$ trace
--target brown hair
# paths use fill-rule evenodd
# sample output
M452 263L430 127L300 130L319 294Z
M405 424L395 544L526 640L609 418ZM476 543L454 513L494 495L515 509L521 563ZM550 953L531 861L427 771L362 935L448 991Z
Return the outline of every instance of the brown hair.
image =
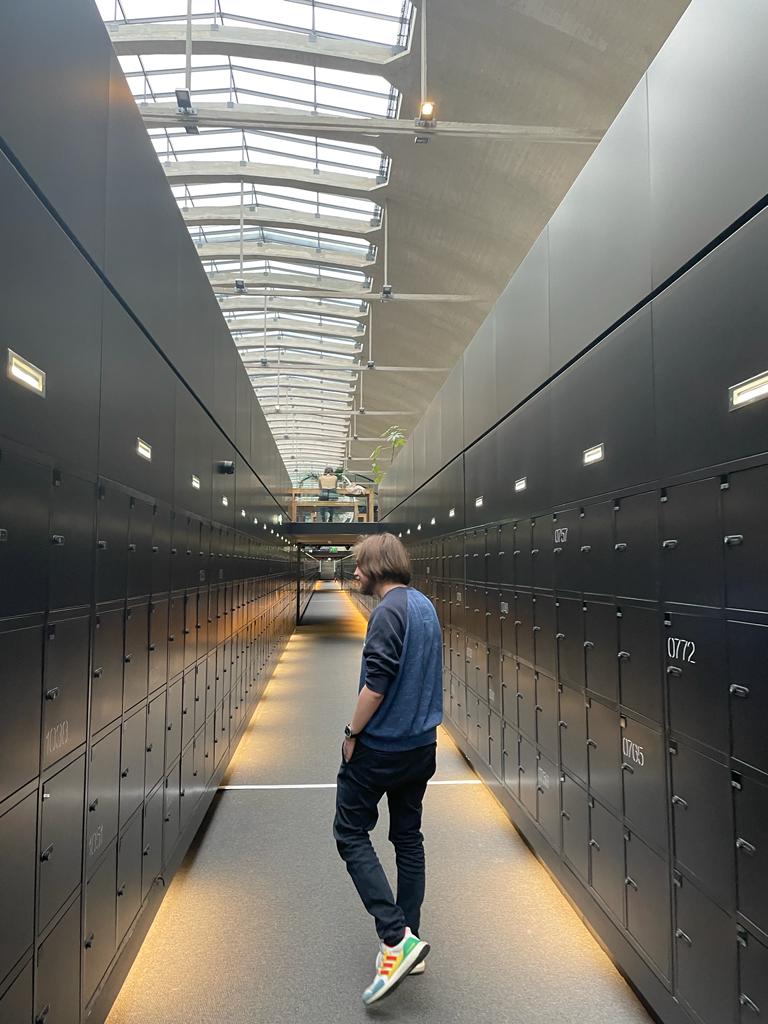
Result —
M353 550L359 569L375 583L389 582L407 584L411 582L411 566L409 556L404 546L393 534L383 533L360 538Z

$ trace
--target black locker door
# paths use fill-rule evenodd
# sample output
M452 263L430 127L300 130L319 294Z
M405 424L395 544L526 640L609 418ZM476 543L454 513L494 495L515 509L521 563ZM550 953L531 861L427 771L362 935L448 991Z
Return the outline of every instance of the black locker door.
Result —
M95 488L92 483L55 470L53 474L49 576L49 608L56 609L87 605L91 599L94 530Z
M502 713L502 692L501 653L496 647L488 647L488 656L487 695L491 709L500 714Z
M149 625L149 607L146 600L128 605L126 610L125 627L124 681L123 690L123 707L126 712L146 698L148 691L148 647Z
M130 823L119 838L117 852L117 944L121 943L140 908L142 899L142 835L143 815L141 811L134 815Z
M43 768L47 768L85 741L87 705L90 618L86 615L77 618L63 619L49 624L46 631L45 675L43 687L43 721L42 728L43 750Z
M702 887L724 907L732 907L734 903L735 854L731 775L730 768L692 750L682 743L677 743L671 759L672 783L673 834L677 861L699 880Z
M739 1001L741 1008L740 1024L752 1024L756 1017L763 1016L768 1012L768 948L760 943L752 935L745 932L740 938L739 961L740 976L739 991Z
M622 764L624 795L624 813L632 828L645 840L662 849L668 848L667 832L666 745L662 731L651 729L629 716L623 716L621 720Z
M570 773L576 775L586 786L587 778L587 742L585 697L582 693L569 687L562 687L560 694L560 717L559 721L561 752L561 763Z
M120 825L123 826L142 802L144 797L144 775L146 751L146 730L147 718L145 709L141 709L124 722L122 728L120 787Z
M51 484L50 470L3 450L0 454L0 578L3 582L0 592L0 618L45 610L49 551L49 515Z
M518 750L520 781L519 799L534 821L537 817L538 777L537 772L538 765L535 747L521 736Z
M503 777L503 722L501 716L497 713L491 710L489 720L489 742L490 766L495 775L501 780Z
M531 525L529 520L523 520L514 524L512 541L513 545L512 554L514 563L513 572L516 587L529 588L533 586L533 576L531 552Z
M619 611L619 652L620 702L624 707L641 714L659 724L663 723L664 708L663 668L660 656L661 620L658 609L638 607L624 604Z
M172 764L179 758L181 750L181 742L182 680L178 681L168 688L167 698L166 721L165 763L167 772Z
M163 864L168 864L179 837L180 791L180 765L178 763L165 778L164 795Z
M33 979L32 962L30 961L24 969L0 996L0 1019L9 1024L29 1024L33 1015Z
M620 499L616 502L615 523L615 567L616 593L622 597L655 600L658 596L659 554L659 495L655 492L647 492Z
M726 604L732 608L768 611L768 596L764 582L768 576L768 545L765 534L765 511L768 501L768 467L763 466L730 475L727 488L723 493L724 540L726 583Z
M557 629L558 677L561 682L582 689L585 685L584 612L581 600L559 597L557 604Z
M626 833L626 872L627 926L628 930L665 978L671 978L671 942L672 932L669 864L632 833Z
M589 805L586 791L567 775L562 775L561 782L563 853L567 861L583 881L587 882L589 875Z
M555 849L560 849L560 812L559 789L559 776L556 765L543 754L539 754L537 765L538 815L539 822Z
M152 549L151 568L151 594L156 595L166 595L170 589L170 565L171 559L170 550L172 542L172 531L171 510L164 505L156 505L153 510Z
M101 609L97 612L95 622L91 706L91 734L96 734L104 727L117 719L122 712L123 673L124 611L122 606Z
M507 590L500 591L499 608L500 634L500 645L502 649L512 655L516 655L517 647L517 632L515 610L515 601L514 592Z
M92 868L108 845L117 836L120 783L120 753L121 729L116 727L112 732L93 746L90 752L90 761L86 818L86 878L90 875Z
M202 657L208 653L209 649L209 588L206 586L201 586L198 593L197 614L197 622L196 626L197 636L197 657Z
M620 923L624 921L625 864L624 859L624 828L621 821L600 804L593 801L590 811L590 867L592 887Z
M535 741L536 731L536 690L535 673L533 669L523 663L519 663L517 674L517 722L519 730L532 741Z
M580 593L582 589L581 580L582 559L580 551L580 533L581 513L577 508L557 513L553 527L553 545L555 584L557 591L575 592Z
M729 694L724 623L721 618L667 613L664 620L664 648L669 699L670 727L674 733L686 736L724 752L729 750Z
M538 589L550 591L554 590L555 583L554 576L554 521L552 516L542 516L532 521L531 528L531 560L533 571L533 585Z
M184 594L178 592L171 595L168 608L168 679L173 679L183 671L184 661Z
M86 1003L91 999L113 957L116 947L116 854L117 846L116 841L86 886L85 901L85 928L83 941L84 953L84 998Z
M582 588L585 593L597 595L607 595L615 593L614 554L614 503L610 501L586 507L581 522L581 541L579 549L582 560Z
M79 898L66 913L40 947L37 956L37 985L36 1020L76 1022L80 1019L80 954L81 946L80 935L80 903Z
M129 522L129 496L112 483L101 483L98 488L98 496L96 512L97 517L96 572L96 602L125 599L127 589L128 526Z
M504 723L503 732L502 770L502 782L507 790L519 799L520 787L519 756L519 735L513 727Z
M587 704L588 754L590 791L618 812L621 807L620 734L618 713L594 700L589 700Z
M515 559L513 555L514 549L514 528L512 524L506 523L499 526L498 543L498 581L500 585L513 588L515 584Z
M183 748L189 743L194 734L195 698L196 683L195 676L195 666L185 671L182 682L182 689L181 724L182 732L181 743Z
M589 601L585 605L584 625L585 637L584 641L587 688L613 701L618 701L618 626L616 608L612 605Z
M20 629L7 628L0 630L0 718L0 801L36 776L39 766L43 639L42 626Z
M168 599L161 597L152 599L149 605L149 643L148 684L149 694L165 684L168 677L168 637L169 633L168 618Z
M0 859L3 883L0 887L0 919L6 924L0 931L0 977L4 977L32 943L34 935L35 861L35 850L37 819L37 792L31 794L0 816ZM8 927L6 922L13 922L13 927Z
M486 550L485 554L486 570L485 578L489 586L493 586L498 585L501 581L499 561L499 555L501 536L501 527L493 525L488 527L486 534Z
M518 701L517 697L518 689L517 681L518 665L516 658L510 655L501 654L501 713L504 720L517 728L518 724Z
M142 870L142 901L146 898L156 878L162 873L162 862L163 813L164 805L164 786L160 785L147 800L143 809Z
M197 587L188 590L185 597L184 616L184 669L189 668L197 658L197 625L198 617L197 604L198 596Z
M688 880L683 879L682 885L676 888L676 905L677 993L679 998L692 1009L705 1024L732 1024L736 1021L738 1001L736 928L732 918L713 903Z
M197 734L204 724L206 713L206 696L207 660L202 660L194 669L195 678L194 693L194 733ZM250 688L250 682L247 687Z
M551 760L557 761L558 756L558 686L555 679L540 672L536 672L536 735L538 744Z
M665 601L718 607L722 603L723 547L720 520L720 483L713 478L669 488L662 504L662 527L661 556L663 596Z
M520 593L515 595L515 622L517 634L517 649L518 657L533 665L535 657L534 642L534 610L533 595L529 593Z
M158 783L164 772L164 756L166 725L166 693L162 692L147 704L147 710L145 757L145 792L150 792Z
M535 598L534 615L534 640L535 660L536 668L552 676L556 676L556 615L555 602L553 597L537 594Z
M727 624L729 683L732 730L733 756L744 762L768 773L768 745L765 734L765 723L768 718L768 627L760 624L730 621Z
M46 782L43 786L43 797L40 839L39 908L39 928L43 929L78 885L81 875L82 833L85 778L85 757L81 756Z
M735 808L738 893L738 907L742 914L768 934L768 852L768 781L765 777L746 771L735 777L734 802Z

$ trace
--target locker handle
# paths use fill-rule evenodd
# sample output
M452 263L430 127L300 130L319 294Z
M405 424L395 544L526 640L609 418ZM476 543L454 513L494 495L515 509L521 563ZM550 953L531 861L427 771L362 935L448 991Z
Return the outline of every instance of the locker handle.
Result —
M124 656L124 662L129 665L132 661L132 654L128 654Z
M585 649L590 649L594 648L595 644L594 642L590 641L586 640L588 641L584 641L583 645Z
M129 774L130 769L129 768L125 768L121 773L121 778L126 778Z
M580 548L580 552L583 553L587 553L591 552L593 546L589 545L582 545Z
M142 854L144 857L148 856L151 850L151 844L147 844L143 849Z
M543 706L536 704L535 707L535 711L538 712L543 712L544 710Z
M519 773L524 774L526 773L526 770L524 766L520 765L518 768Z
M566 811L561 811L561 817L565 820L570 822L571 818L570 814Z
M667 666L666 673L669 677L670 676L677 678L681 677L683 675L683 671L679 667L673 666Z
M562 554L563 548L561 547L555 547L553 550L553 554L556 556Z
M189 635L190 632L192 632L188 629L186 627L183 631L183 635Z
M632 887L636 891L638 891L638 887L636 882L628 875L625 879L625 885Z
M107 541L103 540L98 540L97 543L97 548L100 550L106 550L108 546Z
M557 633L556 634L556 639L558 640L565 639L566 635L565 633L559 632Z
M55 701L59 695L60 690L59 687L53 687L46 692L45 697L46 701Z
M535 625L531 628L534 633L542 630L542 627L539 625Z
M677 795L673 795L672 800L672 805L680 806L683 810L687 810L688 806L687 801L683 798Z
M50 1004L47 1004L42 1010L39 1015L36 1016L35 1020L35 1024L43 1024L50 1011Z
M49 861L53 852L54 848L54 844L50 844L40 855L40 861L45 862Z
M153 642L148 645L148 651L153 652L156 650L156 646Z
M752 844L740 837L736 842L736 848L749 856L753 856L757 852L757 848Z
M621 650L618 654L618 657L620 660L627 661L631 660L631 656L630 652Z
M167 726L167 731L172 731L173 724L171 721Z
M93 670L93 677L98 679L102 677L103 673L103 669L102 667L98 667Z
M684 941L691 948L693 944L691 938L681 929L677 929L675 933L675 937L679 940Z
M741 698L746 698L749 696L750 692L749 688L738 684L731 684L729 691L731 695Z
M153 749L153 743L149 742L151 743L147 744L145 749L147 753L151 753Z
M537 785L536 789L538 793L544 793L545 791L543 787L539 785Z
M123 884L117 889L116 894L118 898L123 896L125 894L126 890L126 886L127 885Z
M489 611L486 611L485 614L486 617L489 617L493 614Z
M170 643L171 642L175 642L175 635L169 635L168 639Z
M98 808L99 799L97 796L89 805L89 812L93 812Z
M628 546L627 542L619 542L614 545L614 550L617 552L623 552L627 550Z
M626 763L622 763L621 767L621 771L631 773L629 774L634 774L634 769L630 764Z
M152 549L152 553L158 553L159 549L159 546L157 545L153 545L151 551Z
M131 552L135 552L137 548L136 544L134 543L129 543L128 547L128 551Z
M520 626L522 625L522 621L517 619L513 621L515 626Z
M85 938L84 943L84 948L88 949L92 948L95 936L96 935L92 932Z
M65 539L64 535L54 534L51 538L51 543L56 546L63 546L65 543Z
M662 548L665 550L670 550L675 549L678 545L678 539L667 539L662 542Z
M749 1009L753 1012L759 1015L761 1012L759 1008L745 993L740 993L739 1000L740 1005Z
M176 547L172 547L171 549L171 553L172 555L176 555L177 553L177 549Z
M589 749L590 747L595 749L599 748L597 742L592 739L588 739L586 742L586 745Z
M728 546L737 546L742 544L744 539L743 535L737 534L727 535L724 538L724 544Z
M563 720L559 720L558 723L558 727L561 728L568 728L568 724L567 722Z
M588 845L593 848L597 850L598 852L600 851L600 847L599 843L595 840L591 838Z
M517 550L513 550L512 555L513 553L513 557L515 557L519 556L521 552L520 549L515 549Z

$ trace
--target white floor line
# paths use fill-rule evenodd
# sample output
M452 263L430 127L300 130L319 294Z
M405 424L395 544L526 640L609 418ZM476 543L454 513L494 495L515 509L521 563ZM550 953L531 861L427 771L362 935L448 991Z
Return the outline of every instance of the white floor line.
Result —
M218 787L220 791L231 790L296 790L319 789L336 789L336 783L323 783L321 784L276 784L254 785L222 785ZM428 782L428 786L448 786L481 785L482 781L478 779L471 779L467 780L436 780Z

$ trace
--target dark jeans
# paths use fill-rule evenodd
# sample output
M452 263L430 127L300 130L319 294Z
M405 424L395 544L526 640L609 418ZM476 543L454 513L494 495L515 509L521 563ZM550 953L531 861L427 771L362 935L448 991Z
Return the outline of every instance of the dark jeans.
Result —
M378 936L387 946L401 942L406 924L415 935L419 935L420 913L425 891L425 861L421 829L422 803L428 781L436 769L436 744L402 752L381 752L365 746L358 740L351 761L342 763L337 778L337 801L333 830L338 849L366 909L375 919ZM397 897L395 901L389 883L370 840L370 833L378 820L378 804L386 792L390 816L389 839L395 847L397 871Z

